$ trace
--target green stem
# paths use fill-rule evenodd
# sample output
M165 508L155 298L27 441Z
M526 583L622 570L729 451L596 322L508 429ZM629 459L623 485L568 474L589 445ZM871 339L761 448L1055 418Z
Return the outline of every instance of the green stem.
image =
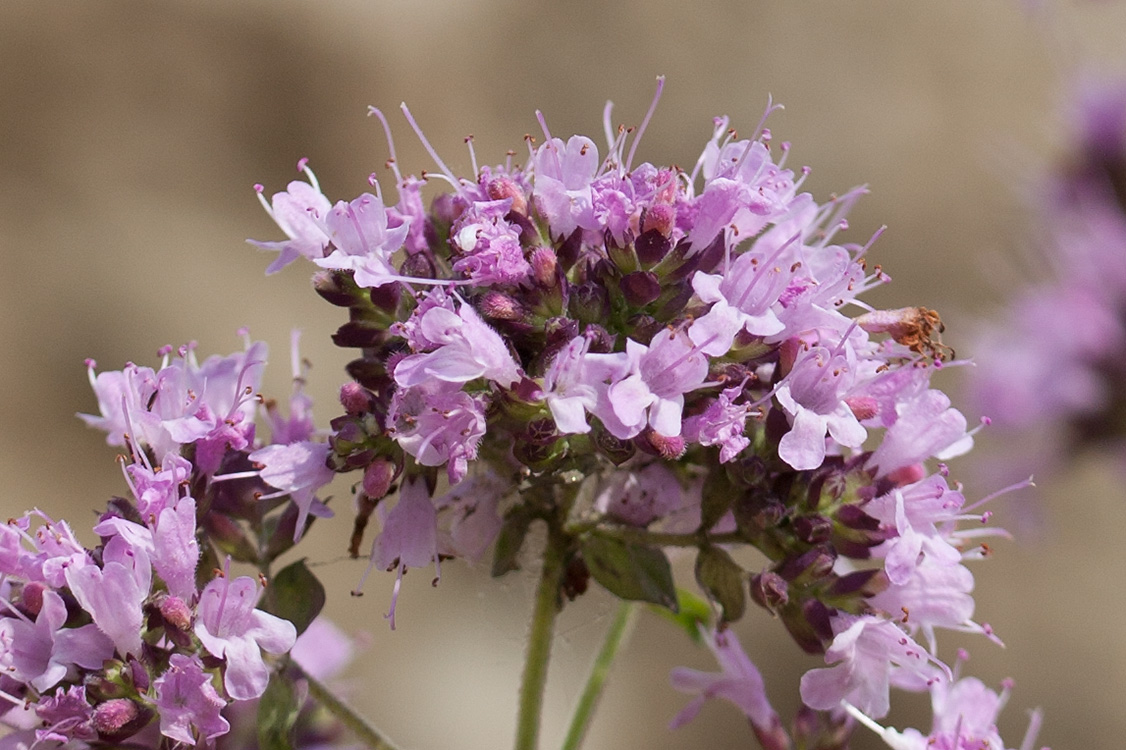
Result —
M543 565L535 601L520 693L515 749L520 750L537 750L547 672L554 632L563 567L561 540L549 529L547 545L544 552Z
M586 684L575 710L562 750L578 750L585 737L614 659L635 617L638 607L631 602L622 601L619 605L602 646L596 657Z
M371 750L397 750L396 746L376 729L362 716L342 700L323 683L313 677L291 659L290 666L300 678L307 682L310 695L350 730L363 745Z

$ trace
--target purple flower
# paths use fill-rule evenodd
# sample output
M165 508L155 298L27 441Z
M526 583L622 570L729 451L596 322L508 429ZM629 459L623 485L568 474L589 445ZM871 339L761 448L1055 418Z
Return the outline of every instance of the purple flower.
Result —
M643 527L684 507L689 494L685 492L675 474L662 463L655 462L635 471L619 471L612 474L599 490L593 502L596 510L626 524Z
M626 342L629 371L606 390L605 403L599 403L596 413L615 437L626 439L636 436L647 425L661 435L671 437L680 436L685 394L702 386L708 374L708 358L681 332L658 332L648 347L631 339Z
M567 237L577 228L592 230L599 228L594 212L591 184L600 165L597 146L587 137L575 135L564 145L561 139L554 138L544 143L536 152L534 160L534 190L532 197L539 214L548 222L552 237Z
M394 227L389 226L387 213L380 196L365 193L348 203L340 201L326 214L324 228L335 248L327 257L313 259L322 268L353 271L356 284L362 287L378 287L400 277L391 263L391 255L404 245L410 226L409 219Z
M814 347L797 360L789 376L776 390L775 396L792 420L792 429L780 440L779 456L796 470L814 469L821 465L826 454L825 436L826 432L841 445L856 448L862 444L867 434L844 399L846 393L852 386L855 377L852 350L846 346L844 352L834 353L823 347Z
M394 376L396 382L402 389L420 385L436 379L450 383L465 383L480 377L489 379L504 387L510 387L521 378L520 369L499 334L482 320L472 306L463 302L456 314L443 307L431 307L420 317L419 326L423 338L437 346L432 351L406 356L395 365Z
M720 463L726 463L732 460L751 443L744 433L746 420L752 408L747 404L734 404L743 389L737 387L723 390L716 399L710 402L704 412L684 420L683 427L683 435L686 440L704 445L720 445Z
M323 224L323 218L329 213L331 206L329 201L321 192L315 177L302 160L299 164L299 170L305 172L310 182L294 181L289 183L286 192L274 193L271 203L267 203L262 194L261 186L255 186L259 199L266 211L288 238L287 240L266 242L253 240L247 241L263 250L277 251L279 255L267 269L266 274L275 273L302 256L311 260L321 259L330 241Z
M801 679L801 696L804 703L817 710L836 710L844 700L872 718L885 717L889 708L889 688L892 684L902 689L922 691L949 675L949 670L890 621L874 616L857 616L839 613L832 620L835 637L825 655L826 663L836 663L833 667L809 670Z
M261 653L284 654L292 647L296 638L296 629L292 623L255 608L259 594L259 585L254 579L244 576L231 580L224 576L212 580L201 593L194 632L208 652L225 660L224 685L229 696L235 700L248 700L261 696L266 688L270 674Z
M85 625L78 628L66 628L67 610L62 598L58 593L49 589L44 591L40 610L33 624L21 614L0 618L0 666L12 677L30 685L40 692L46 691L68 676L74 666L90 669L100 669L104 660L113 657L114 644L94 625Z
M478 443L485 433L486 425L483 399L469 394L453 386L432 380L427 384L398 390L392 399L389 417L391 435L407 454L413 456L422 466L438 466L446 464L451 484L460 481L468 471L468 462L476 459Z
M170 657L169 668L155 681L156 705L160 715L160 730L163 735L184 744L195 745L199 742L207 745L215 738L228 732L231 726L220 714L227 704L211 684L211 675L204 671L198 656L192 655L174 654Z
M395 611L403 575L408 567L424 567L434 563L436 567L436 582L440 577L438 542L437 515L424 481L406 480L403 484L399 494L399 501L383 520L383 528L373 544L369 566L364 575L365 579L372 568L397 571L390 609L386 617L390 622L391 629L395 629ZM362 588L363 578L358 589Z
M68 742L74 739L87 741L96 740L98 736L93 724L94 710L87 700L84 686L73 685L66 689L58 688L53 696L42 696L35 708L36 716L46 725L44 729L38 729L36 733L38 742Z
M272 444L256 450L248 456L249 460L263 466L259 474L262 480L279 491L276 495L265 496L289 495L298 509L294 541L298 541L303 533L307 517L311 512L318 517L332 517L332 511L315 499L315 493L333 480L335 473L325 464L331 449L327 443L301 441L288 444Z
M708 673L682 667L672 670L670 677L673 686L677 691L698 694L670 723L670 729L678 728L695 718L707 698L721 698L735 704L747 717L758 732L769 735L781 731L781 721L768 700L762 676L746 654L732 630L712 631L700 626L700 633L719 664L721 673Z
M103 553L103 566L88 565L80 568L68 568L66 574L67 583L78 602L91 616L98 628L109 637L122 655L140 655L142 644L141 636L144 625L143 603L150 593L152 569L148 554L141 548L130 544L121 536L115 536L107 543ZM194 529L194 509L192 525Z

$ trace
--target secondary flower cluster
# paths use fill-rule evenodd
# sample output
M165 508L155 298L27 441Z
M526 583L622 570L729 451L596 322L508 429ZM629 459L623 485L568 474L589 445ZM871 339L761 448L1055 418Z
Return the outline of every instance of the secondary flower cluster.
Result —
M1079 449L1108 445L1121 452L1126 430L1126 233L1126 83L1086 84L1075 108L1077 149L1070 163L1037 187L1036 209L1044 240L1035 264L1048 272L1013 296L1001 320L985 327L977 348L977 366L971 374L974 398L1005 436L1019 435L1020 453L1009 457L1011 473L1024 472L1035 465L1039 474L1056 469Z
M739 704L765 747L844 747L852 710L869 721L887 714L890 686L931 693L940 709L932 733L903 735L950 747L1001 746L992 725L996 710L959 718L978 683L957 682L936 652L937 628L993 634L973 620L972 575L963 563L986 552L974 542L988 518L926 463L959 455L973 445L965 418L929 380L949 352L938 340L939 316L925 309L874 310L858 297L889 277L865 265L866 246L837 241L859 188L820 204L800 187L807 171L786 168L789 144L776 145L763 127L743 140L719 117L692 171L634 161L651 109L639 130L613 127L606 107L604 152L588 137L553 138L542 115L543 143L529 137L523 166L512 152L504 162L459 178L443 163L404 106L404 113L439 168L420 179L400 173L385 116L373 108L388 136L396 196L388 202L373 174L371 191L349 201L329 201L303 159L301 179L262 202L287 239L253 244L279 254L268 273L302 257L319 267L313 285L326 300L350 312L333 340L358 352L340 396L346 413L333 421L327 465L338 471L360 471L353 553L373 512L381 521L370 566L398 571L391 616L404 571L452 556L477 557L496 539L492 570L499 576L517 567L530 525L547 526L547 555L559 560L558 601L582 594L591 577L617 596L678 607L666 547L696 547L696 579L720 618L703 632L721 662L722 675L675 672L675 687ZM824 654L830 666L804 675L801 696L809 708L788 732L770 706L761 679L726 625L742 616L748 597L778 616L802 649ZM752 575L725 551L741 543L759 548L770 564ZM318 484L269 479L270 455L257 452L264 480L284 491ZM423 203L426 182L447 182L452 190Z
M163 363L156 369L134 365L94 375L94 362L88 363L101 414L82 418L107 433L107 442L128 452L119 457L132 498L114 498L93 529L101 541L95 549L84 549L66 523L34 510L0 527L0 712L5 723L23 730L8 736L5 747L24 747L54 741L75 749L99 742L118 742L142 732L180 743L209 745L231 728L225 714L228 704L255 701L265 694L274 666L263 654L279 656L288 652L321 605L286 605L285 590L301 585L310 602L317 599L302 563L278 572L263 603L259 601L265 579L230 574L231 557L267 571L270 562L293 545L309 513L328 513L307 487L334 474L324 465L328 444L314 441L307 397L297 387L286 418L271 403L262 410L256 395L265 361L265 345L249 342L242 352L197 363L192 346L162 350ZM263 410L275 443L256 447L254 418Z

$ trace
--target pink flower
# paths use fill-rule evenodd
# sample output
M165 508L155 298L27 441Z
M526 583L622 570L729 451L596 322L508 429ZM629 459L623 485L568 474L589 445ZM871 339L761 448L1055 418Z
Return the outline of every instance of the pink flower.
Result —
M220 714L227 704L211 684L211 675L204 671L198 656L193 655L173 654L170 658L169 667L154 683L156 694L156 706L160 716L160 730L163 735L183 744L196 745L198 741L208 746L211 740L228 732L231 726Z
M385 570L397 570L397 576L393 591L390 610L386 616L393 630L395 626L395 611L403 575L409 567L425 567L433 562L436 567L436 582L440 577L438 542L437 515L424 480L406 480L399 493L399 501L383 520L383 528L373 544L370 563L364 577L375 567ZM361 578L360 587L364 584Z
M636 436L647 425L662 435L670 437L680 436L685 394L702 386L708 375L708 358L681 332L661 332L655 335L649 347L630 339L626 343L626 353L630 367L627 375L610 385L606 393L606 404L599 404L596 413L615 437L626 439Z
M410 227L409 220L394 227L389 226L387 213L380 196L365 193L350 202L338 201L326 215L323 227L336 248L327 256L313 261L323 268L353 271L356 284L362 287L378 287L400 277L391 262L391 256L405 243Z
M781 438L778 456L796 470L814 469L821 465L826 455L825 436L826 432L841 445L853 448L859 448L868 434L843 398L854 382L854 357L847 345L844 352L834 353L823 347L812 348L796 362L789 376L776 390L775 397L792 420L792 429Z
M403 449L423 466L438 466L446 464L451 484L459 481L467 474L468 462L477 458L477 446L486 429L483 400L437 380L397 391L392 398L388 420L390 424L389 433Z
M107 544L103 553L103 566L89 565L78 568L68 568L66 572L67 583L78 602L91 616L98 628L109 637L122 655L140 655L142 644L141 636L144 623L143 604L151 589L152 566L148 555L143 549L130 545L122 536L115 536Z
M250 461L263 466L259 475L264 482L277 489L277 493L265 497L288 495L299 510L293 540L298 541L303 533L308 515L312 513L318 517L331 517L333 512L315 498L315 493L332 481L336 473L325 464L331 449L327 443L303 441L286 444L272 444L256 450L248 456Z
M733 631L729 629L719 632L708 630L700 625L700 633L721 667L721 673L707 673L683 667L673 669L670 676L673 687L678 691L698 694L670 723L670 729L678 728L695 718L707 698L722 698L735 704L747 717L758 732L766 734L776 733L781 730L781 721L768 700L762 676L746 654Z
M267 203L262 194L261 186L255 186L259 199L266 211L289 239L282 241L247 241L263 250L277 251L279 255L267 269L266 274L275 273L301 256L312 260L321 259L330 241L322 221L331 208L330 202L321 192L315 177L302 161L298 167L309 177L309 182L295 181L289 183L286 191L273 194L272 203Z
M292 623L255 608L259 594L258 581L244 576L231 580L224 576L212 580L201 593L194 632L208 652L225 660L224 685L229 696L235 700L247 700L262 696L269 680L269 670L263 661L262 650L276 654L286 653L294 644L297 630Z
M402 389L420 385L436 379L450 383L464 383L482 376L504 387L510 387L521 378L519 366L513 358L500 335L483 321L471 305L463 302L456 314L443 307L431 307L420 317L419 328L426 340L435 344L436 348L429 352L409 355L396 363L393 374L396 382Z
M837 613L832 622L835 638L825 654L826 663L838 662L833 667L809 670L801 679L801 696L804 703L817 710L836 710L844 700L872 718L885 717L889 708L889 689L891 685L907 690L920 691L947 677L950 671L890 621L870 615L860 616Z

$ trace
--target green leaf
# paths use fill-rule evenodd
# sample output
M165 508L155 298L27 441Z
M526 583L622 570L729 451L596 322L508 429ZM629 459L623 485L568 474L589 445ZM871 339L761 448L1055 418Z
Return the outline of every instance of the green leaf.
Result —
M702 488L701 511L701 521L700 528L705 531L711 529L731 508L736 498L737 490L729 480L725 471L721 469L714 469L707 474Z
M517 559L532 519L519 507L508 513L504 521L495 544L493 561L491 571L492 577L499 577L511 571L519 569L519 565Z
M305 564L305 557L282 569L267 585L262 607L265 611L292 622L300 635L320 612L325 604L326 597L324 587Z
M653 606L652 610L687 633L694 643L701 646L703 642L699 629L699 625L703 625L710 630L712 618L712 610L709 604L702 598L684 589L676 588L678 607L676 612L660 607Z
M278 672L271 676L266 690L260 699L257 716L258 747L262 750L294 750L291 733L301 707L301 702L291 682Z
M746 604L746 592L744 588L744 571L723 549L713 546L707 546L700 549L696 560L695 571L697 582L723 609L722 622L733 622L738 620L744 615Z
M605 588L622 599L651 602L675 611L677 606L676 591L669 562L662 550L603 536L591 535L582 543L582 555L593 577Z

